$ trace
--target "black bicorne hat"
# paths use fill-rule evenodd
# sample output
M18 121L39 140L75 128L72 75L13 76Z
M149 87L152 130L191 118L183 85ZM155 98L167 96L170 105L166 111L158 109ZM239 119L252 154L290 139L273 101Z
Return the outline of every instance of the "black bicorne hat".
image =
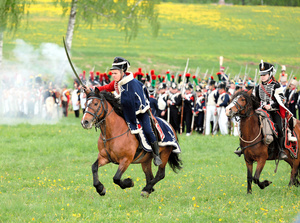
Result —
M259 65L259 69L260 73L258 74L263 75L269 74L272 75L275 70L274 67L274 65L266 62L262 62L264 61L262 59L261 62Z
M112 64L112 68L109 70L123 70L125 73L127 70L130 66L129 60L128 62L126 59L125 59L121 57L115 57L113 62Z

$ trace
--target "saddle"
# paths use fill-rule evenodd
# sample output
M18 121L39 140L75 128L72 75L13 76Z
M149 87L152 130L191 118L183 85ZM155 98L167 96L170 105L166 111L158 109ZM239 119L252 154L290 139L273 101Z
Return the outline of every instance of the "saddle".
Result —
M274 137L278 138L278 132L276 129L275 124L271 119L269 114L265 110L261 109L258 109L255 111L257 115L258 114L260 120L260 124L262 128L262 132L264 137L263 141L266 145L270 145L274 140ZM290 142L288 139L288 129L289 129L287 120L283 120L285 121L284 129L284 134L285 140L284 142L285 148L289 150L291 155L295 158L297 158L298 152L298 142ZM297 136L294 130L292 133L293 136Z
M271 120L270 116L265 110L261 109L258 109L255 111L259 118L261 127L262 127L262 132L264 137L263 142L267 145L271 144L274 140L274 135L277 139L278 135L278 132L273 121Z

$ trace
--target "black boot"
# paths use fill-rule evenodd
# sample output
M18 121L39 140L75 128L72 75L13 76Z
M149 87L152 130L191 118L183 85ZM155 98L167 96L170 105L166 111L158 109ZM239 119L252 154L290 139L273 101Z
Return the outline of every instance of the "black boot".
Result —
M238 150L238 149L233 152L240 157L242 154L242 150Z
M282 160L287 159L288 157L284 150L285 146L284 148L284 137L280 137L279 140L279 159Z
M162 162L159 156L159 149L158 142L156 141L153 143L151 143L152 149L153 150L154 162L155 165L158 166L162 164Z

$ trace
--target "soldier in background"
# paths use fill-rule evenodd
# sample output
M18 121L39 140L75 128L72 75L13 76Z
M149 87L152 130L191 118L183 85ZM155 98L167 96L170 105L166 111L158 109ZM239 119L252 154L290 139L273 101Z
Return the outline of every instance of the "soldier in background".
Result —
M205 119L206 124L205 128L205 133L206 135L210 135L211 133L211 121L212 123L212 128L216 125L217 121L215 114L216 107L216 103L218 99L219 94L217 89L215 87L215 82L213 78L212 76L209 82L209 89L207 93L206 115L206 121ZM213 134L215 135L216 133L216 129L212 129L214 130Z
M191 135L192 122L193 114L194 107L195 97L193 90L193 86L191 83L187 83L186 87L185 88L185 93L186 94L182 95L184 101L183 116L183 132L186 125L186 135L189 136Z
M156 98L155 97L155 90L151 85L148 89L149 93L149 98L151 111L154 116L157 116L158 114L158 103Z
M55 111L55 103L57 107L57 100L55 92L53 88L53 83L51 82L50 81L48 87L44 93L44 101L46 108L46 118L48 119L52 119Z
M177 87L177 84L174 82L172 82L170 87L169 90L169 96L167 102L168 111L167 112L167 119L169 116L169 123L171 124L175 131L179 133L180 129L180 108L182 101L181 93L180 92Z
M167 120L167 104L168 96L167 87L166 83L160 83L158 89L159 93L158 100L158 117L163 118L161 119Z
M285 92L286 104L286 105L289 110L293 115L295 118L296 116L296 106L298 99L297 84L298 84L297 80L293 79L292 79L289 86L288 87Z
M78 118L79 118L80 102L80 89L78 80L74 80L74 90L72 91L71 98L73 110L75 114L75 117Z
M196 86L196 93L197 97L194 110L195 118L195 131L200 132L198 133L202 134L204 130L203 128L204 122L204 117L205 101L205 97L203 94L202 90L200 86Z
M61 103L63 114L66 118L68 115L68 107L70 99L70 94L68 88L67 90L67 86L66 83L63 87L63 89L61 95Z
M228 93L224 90L226 89L226 85L225 82L221 82L218 87L218 91L219 95L218 100L216 105L217 109L216 113L220 130L221 134L223 135L227 135L228 133L228 117L226 116L226 112L225 110L228 104L230 99Z

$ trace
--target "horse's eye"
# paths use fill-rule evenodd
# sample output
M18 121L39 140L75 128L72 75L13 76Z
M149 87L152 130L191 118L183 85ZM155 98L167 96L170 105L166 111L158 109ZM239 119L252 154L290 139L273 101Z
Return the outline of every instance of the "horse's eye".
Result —
M241 101L245 101L245 99L241 99Z
M99 103L95 103L95 106L99 105L97 104Z

